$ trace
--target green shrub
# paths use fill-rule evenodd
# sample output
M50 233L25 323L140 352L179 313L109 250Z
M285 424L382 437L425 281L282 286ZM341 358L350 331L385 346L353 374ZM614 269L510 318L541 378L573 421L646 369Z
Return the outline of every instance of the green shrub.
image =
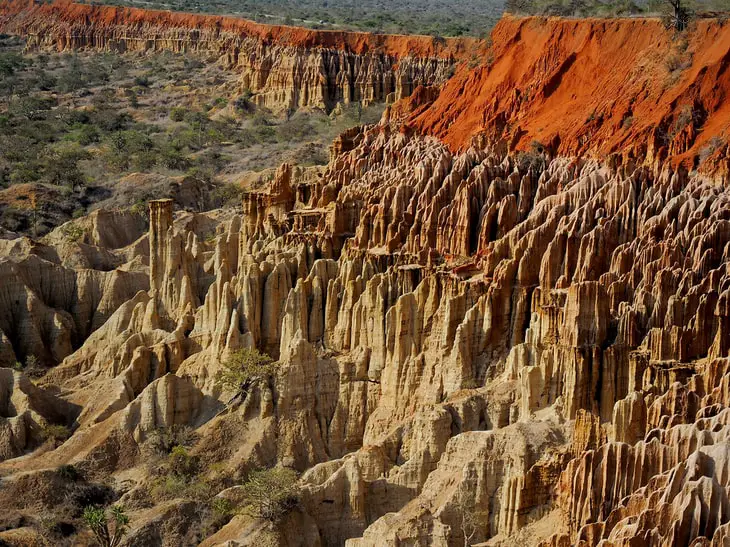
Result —
M99 129L92 125L83 125L71 134L71 138L83 146L86 146L100 141L101 135Z
M169 146L162 149L160 156L160 161L163 166L169 169L183 171L190 167L191 163L189 159L181 152L172 146Z
M252 516L275 522L279 520L295 507L298 502L297 476L294 471L284 468L274 468L252 472L242 488L247 510Z
M542 172L546 166L546 162L545 157L540 153L533 150L530 151L518 152L515 158L517 166L520 172L525 173L531 169L533 172L538 173Z
M63 479L70 482L74 482L80 479L81 475L77 468L70 464L66 464L58 467L56 473Z
M231 183L227 183L219 186L213 191L213 197L214 201L218 206L235 205L239 205L242 195L242 189L239 184Z
M65 238L73 242L80 242L84 236L85 232L82 227L75 223L66 223L61 229L62 232Z
M277 365L269 356L260 352L255 348L245 348L234 353L228 360L223 363L223 370L216 375L216 383L223 388L241 393L246 393L250 387L266 381L276 373Z
M199 457L190 455L185 447L181 446L174 446L168 457L168 468L170 473L185 480L189 480L199 472Z
M186 113L186 109L182 107L173 107L170 112L170 119L175 122L180 122L184 121Z
M174 425L170 427L164 427L153 430L148 436L143 445L144 449L152 455L169 455L176 447L187 447L193 445L197 438L197 435L193 429L185 425Z
M104 547L116 547L121 544L122 539L128 529L129 519L125 512L123 507L116 505L110 508L108 516L105 510L100 507L89 506L84 510L82 518L86 524L91 530L98 542Z
M136 154L133 161L135 169L142 171L148 171L154 167L157 163L159 158L158 154L154 151L141 151Z
M146 88L150 86L152 84L151 83L147 75L142 75L134 78L134 85L137 86Z
M219 497L215 497L211 503L211 508L214 514L218 517L229 517L233 515L235 511L235 507L233 503L228 499Z
M62 442L66 440L70 437L71 433L70 429L64 425L50 424L43 427L42 432L42 438L46 440L51 440L55 443Z
M78 187L85 185L86 181L85 177L78 165L80 161L91 159L91 154L77 144L69 143L61 143L48 148L48 155L46 156L45 175L47 182L60 186L66 186L73 190Z

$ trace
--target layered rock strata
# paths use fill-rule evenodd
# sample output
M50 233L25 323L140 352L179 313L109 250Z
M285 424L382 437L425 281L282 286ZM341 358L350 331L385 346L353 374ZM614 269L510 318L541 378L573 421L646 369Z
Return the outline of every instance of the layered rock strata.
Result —
M331 109L338 103L396 100L409 95L418 85L441 85L449 76L456 59L475 46L475 41L468 39L435 40L430 37L387 36L333 31L309 31L297 28L262 25L240 19L60 2L48 4L20 1L6 3L0 9L0 31L25 37L28 48L62 51L90 49L117 52L170 51L216 59L227 67L241 73L240 86L254 93L253 100L259 105L276 111L306 107Z

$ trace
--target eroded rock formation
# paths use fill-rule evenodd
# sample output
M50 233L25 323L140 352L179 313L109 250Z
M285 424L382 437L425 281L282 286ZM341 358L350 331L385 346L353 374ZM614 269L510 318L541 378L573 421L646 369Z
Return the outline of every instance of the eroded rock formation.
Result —
M259 467L283 466L301 472L299 506L275 527L239 514L205 542L253 544L272 532L280 545L459 545L485 542L502 545L721 545L730 527L728 488L730 392L730 190L722 172L689 174L679 157L656 163L656 156L573 157L516 153L501 140L478 140L461 151L402 122L409 109L428 115L433 97L422 89L408 105L387 110L380 124L348 131L333 144L331 160L321 178L310 178L285 163L265 190L245 194L240 209L197 214L175 212L171 200L151 201L147 236L132 223L107 238L92 235L103 215L91 221L87 244L90 269L77 271L65 266L61 243L15 240L3 245L6 278L8 313L1 317L0 357L41 353L61 362L31 388L16 372L6 377L10 399L24 401L31 420L69 420L74 434L57 449L0 463L12 486L64 462L113 475L143 464L133 455L154 431L184 424L196 429L199 437L191 452L205 458L207 479L222 471L237 482ZM122 498L133 506L130 542L169 537L165 522L195 522L195 500L169 500L154 510L135 502L149 477L139 471ZM275 358L278 372L242 393L230 393L215 379L234 351L253 346ZM3 405L0 412L13 441L0 445L9 458L33 448L17 425L18 406ZM34 271L70 275L68 301L21 267L32 260ZM99 298L88 299L77 280L83 273ZM132 277L126 294L111 281L122 274ZM727 122L709 109L712 132ZM219 494L235 498L236 486Z
M475 46L475 41L468 39L435 40L430 37L402 37L331 31L311 31L289 27L264 25L230 17L207 16L70 3L38 4L22 0L5 3L0 9L0 30L25 37L29 48L51 49L58 51L92 49L116 52L170 51L218 59L224 65L241 73L240 87L254 93L253 102L276 111L304 107L331 109L338 103L396 100L406 97L419 85L440 85L448 78L456 59Z

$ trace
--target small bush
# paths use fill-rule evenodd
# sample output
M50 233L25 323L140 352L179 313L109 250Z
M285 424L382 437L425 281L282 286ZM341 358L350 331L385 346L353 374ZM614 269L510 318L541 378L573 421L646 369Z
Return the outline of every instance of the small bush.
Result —
M146 75L141 75L143 76L138 76L134 78L134 85L137 86L146 88L149 87L151 83L149 79Z
M197 440L197 434L189 426L181 425L174 425L170 427L158 428L150 433L143 446L144 450L153 455L168 455L177 447L189 447Z
M226 183L216 188L213 192L213 198L215 203L221 206L239 205L242 194L242 189L239 184L231 183Z
M229 499L218 497L213 499L211 504L211 508L214 514L218 517L228 517L232 516L235 512L235 508L233 504Z
M146 200L142 199L138 199L130 208L130 212L134 214L138 215L146 219L148 218L148 208Z
M85 234L84 230L80 226L75 223L68 223L61 228L62 233L67 240L74 242L80 242Z
M185 447L181 446L175 446L170 453L168 457L168 468L170 473L185 480L189 480L196 475L197 475L200 469L199 457L190 455Z
M65 496L65 505L72 517L76 518L80 516L85 508L89 506L104 506L112 502L115 497L114 491L110 488L104 485L91 483L75 482Z
M246 89L233 103L235 109L241 111L245 112L249 112L253 110L254 106L251 101L253 94L250 90Z
M81 474L76 467L70 464L66 464L58 467L56 471L59 476L64 480L71 482L75 482L81 478Z
M51 440L56 443L63 442L69 438L71 434L71 432L69 428L63 425L50 424L45 426L42 430L42 436L44 440Z
M694 122L694 110L691 105L685 105L680 111L675 120L668 134L669 143L683 130L689 125Z
M82 518L102 547L116 547L121 544L122 538L126 534L128 527L129 519L125 512L123 507L114 505L109 511L108 517L104 509L100 507L89 506L84 510Z
M518 152L515 158L516 164L520 172L526 172L531 169L533 172L540 173L545 169L546 165L545 157L541 154L533 151L529 151L525 152Z
M266 470L254 471L243 486L244 497L247 504L247 509L253 516L274 522L279 520L295 507L298 502L297 476L294 471L284 468L274 468Z
M716 151L725 145L725 140L718 136L715 136L710 139L706 145L702 147L699 153L699 157L700 163L704 162L708 158L713 155Z
M186 113L186 109L182 107L173 107L170 112L170 119L175 122L180 122L184 121Z
M190 160L183 154L173 147L169 147L162 150L160 157L160 161L163 166L169 169L182 171L188 169L191 164Z

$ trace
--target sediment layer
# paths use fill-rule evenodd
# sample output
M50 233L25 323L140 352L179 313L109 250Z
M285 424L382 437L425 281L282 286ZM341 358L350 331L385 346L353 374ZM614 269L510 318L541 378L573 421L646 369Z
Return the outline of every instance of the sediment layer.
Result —
M45 4L20 1L5 3L0 8L0 31L25 37L28 47L60 51L93 50L120 52L172 51L212 58L241 73L241 88L251 90L258 105L278 110L312 107L330 109L340 102L397 100L407 96L419 85L440 85L448 78L457 59L478 46L473 39L436 39L424 36L398 36L336 31L316 31L292 27L264 25L232 17L210 16L64 2Z

